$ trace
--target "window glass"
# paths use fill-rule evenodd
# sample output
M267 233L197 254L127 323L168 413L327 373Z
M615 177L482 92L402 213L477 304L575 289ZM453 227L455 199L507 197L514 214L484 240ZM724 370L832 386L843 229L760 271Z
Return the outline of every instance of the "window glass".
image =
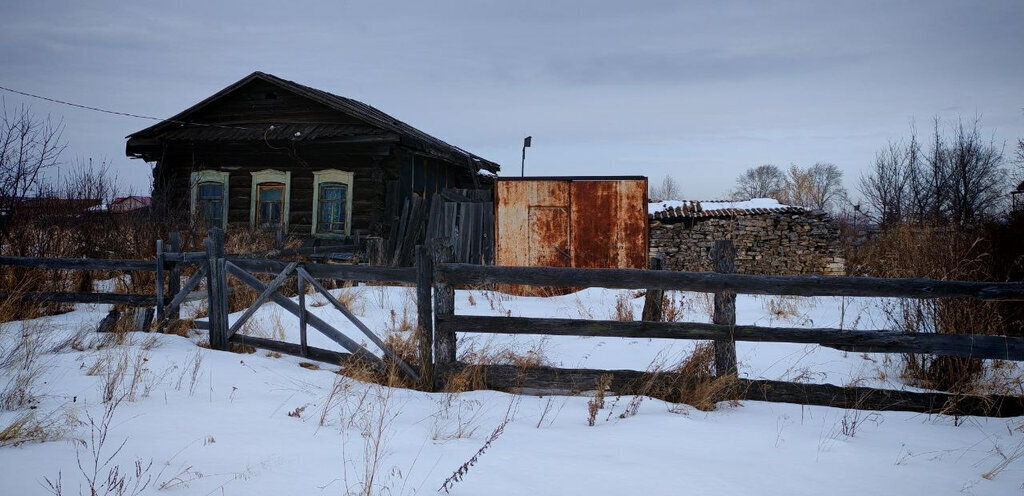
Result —
M268 182L258 185L258 200L257 222L260 227L277 227L282 225L282 219L284 191L284 183Z
M347 185L340 183L328 182L319 184L319 191L317 221L317 231L323 233L345 233L345 227L347 199Z
M203 224L208 228L223 227L223 184L218 182L205 182L197 185L197 209L200 213Z

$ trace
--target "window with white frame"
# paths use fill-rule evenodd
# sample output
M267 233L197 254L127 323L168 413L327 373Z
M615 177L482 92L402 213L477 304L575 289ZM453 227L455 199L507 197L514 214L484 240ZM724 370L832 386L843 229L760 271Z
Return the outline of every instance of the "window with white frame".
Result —
M351 231L351 212L353 172L334 169L314 171L313 212L314 216L311 234L320 237L340 237L349 235Z
M272 228L287 227L290 208L290 171L280 171L268 169L252 173L251 201L250 210L250 225L255 227Z
M191 203L193 216L207 228L225 228L227 223L228 201L229 173L219 171L203 170L192 173L190 178L191 188Z

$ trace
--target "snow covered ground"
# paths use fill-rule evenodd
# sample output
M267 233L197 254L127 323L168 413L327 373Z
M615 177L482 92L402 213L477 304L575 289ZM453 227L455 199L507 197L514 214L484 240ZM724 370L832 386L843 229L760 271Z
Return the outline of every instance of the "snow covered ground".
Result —
M334 373L332 367L307 368L299 358L217 352L195 346L203 336L133 335L124 346L99 346L104 338L92 332L109 307L82 305L69 314L0 325L0 357L14 355L0 370L0 385L7 391L24 375L26 358L37 375L30 389L36 399L0 413L0 429L30 413L59 439L0 447L0 495L49 494L46 480L61 480L63 494L87 494L88 477L97 472L103 480L114 465L132 482L136 460L142 463L147 494L357 494L369 483L375 494L435 494L452 474L475 455L499 426L506 424L461 478L448 486L452 494L821 494L1020 494L1024 475L1024 419L953 418L900 412L870 412L748 401L707 412L650 399L642 400L636 415L621 416L633 398L607 398L593 428L587 422L589 398L519 396L487 391L432 394L360 383ZM789 344L738 343L741 374L749 377L901 387L883 356L846 353L821 347ZM670 340L459 335L460 352L486 347L538 352L550 364L569 367L645 369L657 357L684 358L694 343ZM884 327L881 299L739 297L738 323L871 329ZM456 313L497 315L613 318L619 297L639 316L643 300L630 291L591 290L552 298L516 297L484 291L457 291ZM354 309L372 329L393 329L416 318L412 288L370 286L344 290ZM296 319L271 304L258 311L251 332L297 341ZM673 293L682 320L709 321L709 302L704 295ZM359 333L327 304L311 310L357 338ZM102 401L121 362L127 371L113 394L135 393L120 403ZM311 330L310 345L338 349L334 343ZM95 457L96 433L108 437ZM111 458L110 464L94 471L93 462Z

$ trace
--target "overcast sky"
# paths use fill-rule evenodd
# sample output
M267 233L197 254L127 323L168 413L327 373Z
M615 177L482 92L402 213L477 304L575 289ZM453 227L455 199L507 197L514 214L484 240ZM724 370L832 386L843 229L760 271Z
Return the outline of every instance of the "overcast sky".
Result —
M97 107L167 118L257 69L371 104L429 133L503 165L503 175L519 175L521 138L534 136L526 165L528 174L675 176L687 198L710 199L722 196L744 169L764 163L808 165L818 161L838 164L851 191L880 146L907 134L911 120L926 130L932 117L981 117L985 131L1010 149L1024 131L1024 1L980 2L773 2L531 2L521 1L311 2L247 1L235 6L209 0L202 2L57 2L35 1L0 7L0 85ZM110 160L127 187L148 194L150 165L124 157L125 136L153 122L70 108L6 93L6 106L29 104L36 113L64 117L68 163L77 157Z

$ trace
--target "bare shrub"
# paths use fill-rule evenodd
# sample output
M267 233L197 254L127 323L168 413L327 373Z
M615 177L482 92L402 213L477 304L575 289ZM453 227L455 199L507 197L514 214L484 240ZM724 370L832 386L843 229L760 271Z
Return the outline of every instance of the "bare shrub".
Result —
M135 496L144 492L152 480L150 472L152 461L146 462L137 458L127 471L114 461L127 444L127 438L115 448L111 449L108 442L114 415L124 396L105 402L104 410L99 419L86 412L89 429L89 438L75 444L77 465L90 494L96 496L105 495L126 496ZM59 471L53 480L45 478L46 485L51 493L58 496L62 495L62 475Z

